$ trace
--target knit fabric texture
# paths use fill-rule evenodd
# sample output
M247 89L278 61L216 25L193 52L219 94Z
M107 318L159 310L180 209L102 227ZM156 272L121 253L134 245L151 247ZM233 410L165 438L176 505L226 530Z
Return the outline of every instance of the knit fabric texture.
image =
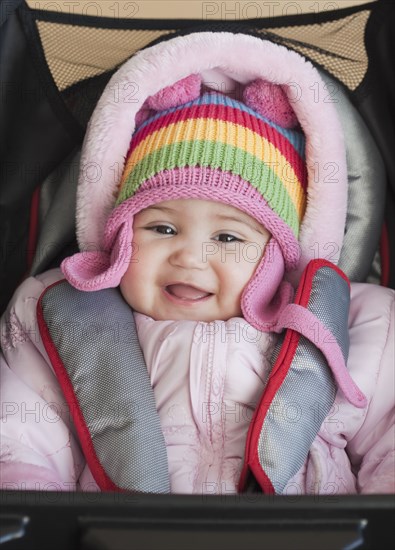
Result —
M212 197L214 201L234 187L235 179L242 180L254 188L272 210L291 230L297 240L306 205L307 173L305 163L305 139L303 133L297 129L284 128L276 124L240 102L222 94L211 92L185 104L159 112L142 123L133 134L120 184L116 206L133 197L146 187L144 183L150 180L152 184L163 191L162 200L166 200L166 185L185 185L186 180L191 186L191 196L196 196L197 188L202 185L201 168L206 167L217 174L209 184L205 179L204 186L212 186ZM233 205L238 208L238 202L233 196Z

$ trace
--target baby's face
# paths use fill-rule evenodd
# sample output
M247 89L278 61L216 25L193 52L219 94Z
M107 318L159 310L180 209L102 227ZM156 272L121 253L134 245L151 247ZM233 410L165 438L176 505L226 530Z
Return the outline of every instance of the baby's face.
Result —
M133 231L133 257L121 282L120 289L125 299L132 308L157 320L179 320L184 319L200 321L227 320L233 317L242 315L240 305L242 292L260 261L270 235L261 225L248 215L236 208L218 202L192 199L181 199L161 202L138 213L134 218Z

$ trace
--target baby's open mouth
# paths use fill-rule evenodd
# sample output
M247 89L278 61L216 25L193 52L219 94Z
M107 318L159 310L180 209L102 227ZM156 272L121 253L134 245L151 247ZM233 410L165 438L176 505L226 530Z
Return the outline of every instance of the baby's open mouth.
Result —
M165 287L165 291L172 296L180 300L189 301L196 301L201 300L207 298L213 294L211 293L190 285L181 283L171 284Z

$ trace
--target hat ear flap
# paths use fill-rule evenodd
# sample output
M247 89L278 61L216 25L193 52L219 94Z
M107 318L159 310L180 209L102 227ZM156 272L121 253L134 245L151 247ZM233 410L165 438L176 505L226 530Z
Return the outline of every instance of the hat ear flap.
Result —
M250 324L259 330L266 332L272 331L280 333L282 329L277 329L276 327L279 317L285 306L292 302L294 293L293 287L287 282L283 280L285 271L284 259L280 247L276 240L272 237L265 249L264 255L253 276L245 288L242 295L241 302L241 306L244 317Z
M66 279L71 285L79 290L86 291L95 291L107 288L117 287L120 283L123 276L127 270L133 254L132 245L132 220L127 220L122 223L116 234L111 248L111 252L103 251L84 251L76 254L64 260L61 265L61 269Z

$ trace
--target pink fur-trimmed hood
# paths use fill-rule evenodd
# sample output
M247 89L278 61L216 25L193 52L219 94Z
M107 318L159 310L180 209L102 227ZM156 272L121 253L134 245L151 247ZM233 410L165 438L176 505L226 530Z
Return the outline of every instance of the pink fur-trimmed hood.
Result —
M81 250L103 247L105 223L114 205L118 186L135 123L135 116L147 98L162 89L192 74L201 74L205 85L220 91L224 86L229 90L235 83L246 84L258 78L283 86L306 137L306 159L308 174L307 206L300 232L301 259L297 269L287 276L296 285L302 271L310 260L328 251L329 245L334 253L331 258L334 263L338 261L343 240L347 206L347 171L342 130L334 106L327 102L326 93L315 94L314 89L324 89L324 83L315 68L299 54L265 40L242 34L204 32L171 39L142 51L126 62L112 77L99 101L89 124L83 148L77 199L77 236Z

